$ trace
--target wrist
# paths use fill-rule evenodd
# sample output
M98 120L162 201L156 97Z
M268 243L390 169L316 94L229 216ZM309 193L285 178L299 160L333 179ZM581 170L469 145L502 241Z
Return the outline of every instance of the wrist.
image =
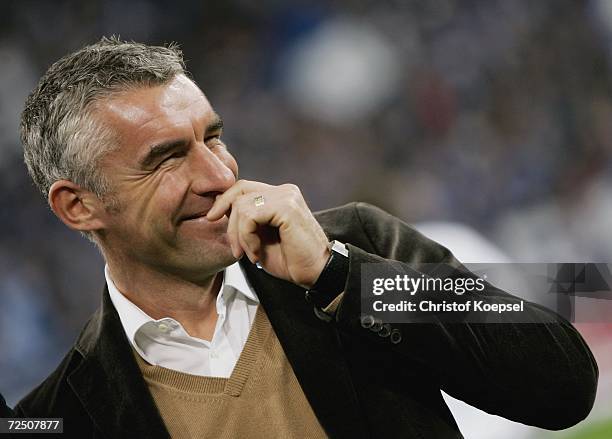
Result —
M309 289L306 295L307 299L317 307L322 308L326 306L336 297L344 291L349 269L349 258L348 249L345 244L335 240L329 243L328 250L329 256L317 279Z
M310 282L304 286L307 289L311 289L316 283L325 269L332 255L331 250L331 246L329 242L325 246L325 248L321 256L318 260L317 267L313 272L315 274Z

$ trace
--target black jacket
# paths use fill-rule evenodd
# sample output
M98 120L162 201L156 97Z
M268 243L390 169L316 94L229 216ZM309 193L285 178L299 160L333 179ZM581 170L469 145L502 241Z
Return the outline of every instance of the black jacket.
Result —
M396 344L363 326L360 311L360 271L363 263L398 261L394 269L415 274L404 262L456 262L448 250L424 237L399 220L374 207L359 202L315 214L329 237L350 244L350 271L344 297L333 321L326 321L318 317L304 298L304 290L290 283L274 278L243 259L242 263L291 365L319 421L331 438L453 438L462 437L439 389L487 412L516 421L549 429L562 429L575 424L587 416L595 399L598 371L593 356L577 331L565 320L542 307L524 302L533 323L469 324L418 323L394 324L403 339ZM74 346L54 372L15 407L15 417L64 417L64 437L88 438L159 438L169 436L134 359L130 346L106 289L101 306L85 327ZM486 301L518 302L516 298L488 285ZM0 403L0 411L9 409Z

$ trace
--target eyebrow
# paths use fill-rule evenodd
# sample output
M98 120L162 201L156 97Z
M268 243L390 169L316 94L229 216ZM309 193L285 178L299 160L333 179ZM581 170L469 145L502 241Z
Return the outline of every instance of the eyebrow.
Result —
M208 135L213 132L222 131L223 127L223 121L219 115L215 113L213 120L208 125L205 130L205 133L204 138Z
M164 156L174 150L186 147L188 145L189 141L185 139L177 139L164 142L151 146L148 152L139 162L141 167L148 167L155 163L159 158ZM207 126L205 129L204 138L208 137L212 133L221 131L223 127L223 121L219 115L215 114L212 121Z

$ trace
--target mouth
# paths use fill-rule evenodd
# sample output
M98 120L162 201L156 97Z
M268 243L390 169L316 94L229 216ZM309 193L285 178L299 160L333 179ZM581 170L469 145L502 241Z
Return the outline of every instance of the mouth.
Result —
M180 218L180 222L197 220L204 219L205 219L206 215L209 211L207 210L195 213L186 215Z
M185 213L177 215L175 220L177 225L186 222L209 222L206 216L214 204L214 200L210 199L209 202L201 202L196 205L189 206L182 211ZM217 221L212 221L211 223L223 222L223 220L221 219ZM229 211L227 216L229 218Z

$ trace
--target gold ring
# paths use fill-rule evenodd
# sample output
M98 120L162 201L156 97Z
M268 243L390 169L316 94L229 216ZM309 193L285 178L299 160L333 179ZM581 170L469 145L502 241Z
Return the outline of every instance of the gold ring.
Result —
M265 202L263 195L259 195L254 198L254 203L256 207L264 206Z

